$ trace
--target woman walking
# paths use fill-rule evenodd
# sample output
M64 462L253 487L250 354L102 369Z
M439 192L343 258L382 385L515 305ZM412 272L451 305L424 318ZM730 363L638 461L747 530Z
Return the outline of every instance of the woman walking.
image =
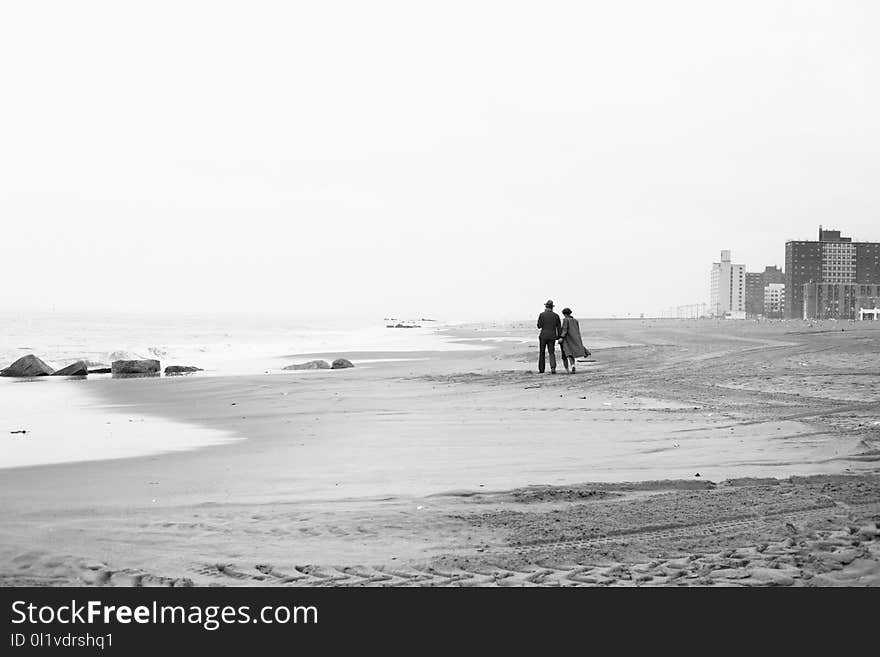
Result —
M576 373L575 362L576 358L589 356L590 352L584 347L580 332L578 320L572 316L572 312L570 308L565 308L561 311L564 317L562 321L562 326L559 339L563 365L568 373L570 359L571 373Z

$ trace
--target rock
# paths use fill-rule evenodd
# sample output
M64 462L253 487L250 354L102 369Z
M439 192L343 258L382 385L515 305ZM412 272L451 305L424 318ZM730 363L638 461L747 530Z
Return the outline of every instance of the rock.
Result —
M352 362L343 358L339 358L333 361L331 369L339 369L350 368L355 367Z
M167 366L164 371L165 375L175 375L186 374L194 372L202 371L204 369L193 366Z
M95 368L97 369L92 369L87 372L90 374L108 374L112 373L112 369L110 368Z
M285 370L304 370L327 369L331 369L331 364L324 360L313 360L308 362L299 364L293 364L282 368Z
M54 370L39 358L31 354L22 357L17 360L8 367L0 371L0 376L11 377L26 377L47 376L53 374Z
M89 373L87 363L81 360L73 363L61 369L54 372L51 376L85 376Z
M151 359L145 359L141 360L116 360L111 365L111 373L114 375L147 375L158 374L160 370L160 361Z

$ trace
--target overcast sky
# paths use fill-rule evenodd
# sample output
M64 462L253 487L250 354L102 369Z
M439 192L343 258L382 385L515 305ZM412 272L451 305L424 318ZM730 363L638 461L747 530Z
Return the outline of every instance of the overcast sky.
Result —
M653 313L666 306L708 301L709 267L724 248L751 270L784 263L784 240L815 237L820 222L863 240L880 240L880 3L872 1L497 1L195 2L4 2L0 15L0 301L3 310L92 309L270 312L309 316L432 316L463 319L532 317L550 296L582 317Z

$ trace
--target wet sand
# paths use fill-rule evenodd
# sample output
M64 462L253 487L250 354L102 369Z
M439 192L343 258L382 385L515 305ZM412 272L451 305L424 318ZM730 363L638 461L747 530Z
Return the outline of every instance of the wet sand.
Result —
M0 470L0 583L75 584L341 584L364 585L455 584L494 585L876 583L876 535L880 433L880 330L873 324L777 322L608 321L590 323L587 341L602 345L574 376L536 374L534 335L529 326L453 332L465 344L491 345L488 351L392 354L413 359L366 363L349 370L224 377L200 376L89 382L96 408L163 418L228 433L241 439L192 451L118 460ZM674 578L664 573L682 558L687 561ZM369 361L384 354L349 354Z

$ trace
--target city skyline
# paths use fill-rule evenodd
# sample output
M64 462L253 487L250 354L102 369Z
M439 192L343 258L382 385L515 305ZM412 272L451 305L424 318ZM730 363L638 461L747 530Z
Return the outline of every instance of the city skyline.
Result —
M775 265L764 265L763 271L748 271L749 266L731 263L731 249L722 249L720 261L713 263L710 276L709 303L700 308L698 304L669 309L666 315L684 317L704 316L740 318L764 316L770 318L831 318L852 319L858 317L863 309L875 309L880 302L880 263L880 242L856 239L844 234L842 229L819 225L815 240L786 240L785 245L785 267L781 269Z

